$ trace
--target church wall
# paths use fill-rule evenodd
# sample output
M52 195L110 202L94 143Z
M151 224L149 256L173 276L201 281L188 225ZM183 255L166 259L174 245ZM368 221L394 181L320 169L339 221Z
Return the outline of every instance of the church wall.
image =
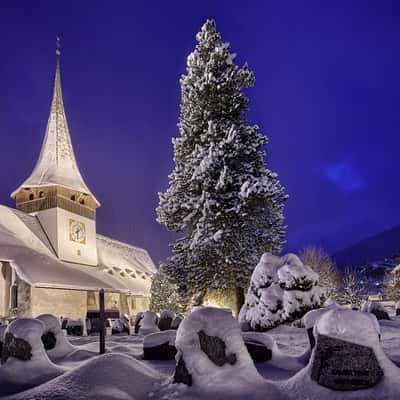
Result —
M40 314L45 313L50 313L58 317L62 316L74 319L85 318L87 310L87 292L85 291L61 289L41 288L31 287L31 315L35 317Z
M97 257L96 228L96 221L70 212L60 208L57 208L58 229L57 233L58 237L58 257L62 260L83 264L93 265L97 265L98 261ZM76 221L84 224L85 235L85 239L81 244L71 238L71 224Z
M10 308L9 310L10 298L11 273L11 268L8 262L0 262L0 317L4 317L9 316Z
M49 209L38 212L37 216L39 221L45 232L52 246L56 253L58 253L58 244L57 221L57 210L58 209L54 208Z
M18 278L17 280L18 292L18 308L17 313L18 317L29 317L32 315L31 306L31 287L29 284L22 280Z

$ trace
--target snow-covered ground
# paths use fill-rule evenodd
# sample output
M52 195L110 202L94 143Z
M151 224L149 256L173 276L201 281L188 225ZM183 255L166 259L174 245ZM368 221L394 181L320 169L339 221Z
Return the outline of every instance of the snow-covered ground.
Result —
M204 394L199 388L189 388L182 384L174 385L170 383L170 377L174 374L175 361L145 361L142 356L143 348L143 336L121 334L106 337L107 354L101 356L97 355L98 347L98 336L80 337L67 337L72 345L72 351L60 358L53 358L52 362L58 367L61 374L35 387L4 398L26 400L59 399L132 399L136 400L147 399L194 399L240 399L245 395L247 400L262 399L307 399L311 400L356 399L363 400L371 398L390 400L400 399L400 379L391 384L390 391L384 390L385 383L381 382L372 389L349 392L339 392L324 388L309 380L305 367L308 361L308 337L305 329L286 326L280 326L268 332L277 344L277 350L270 361L256 364L256 368L261 376L265 379L265 383L257 383L256 387L249 386L239 395L229 389L229 381L224 392ZM400 362L400 318L394 318L390 321L380 321L382 339L381 344L386 355L399 366ZM0 387L0 397L11 388ZM276 389L281 395L272 397L271 389ZM382 386L383 397L377 396ZM0 378L2 375L3 364L0 368ZM400 367L397 374L400 378Z

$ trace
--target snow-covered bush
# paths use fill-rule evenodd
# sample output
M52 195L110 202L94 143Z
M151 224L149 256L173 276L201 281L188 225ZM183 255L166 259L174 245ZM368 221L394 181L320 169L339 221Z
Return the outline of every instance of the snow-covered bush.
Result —
M44 332L42 336L42 341L47 351L50 358L53 359L63 357L75 350L75 348L67 339L61 327L59 319L53 315L49 314L41 314L36 319L42 322L45 326ZM46 348L46 343L50 342L50 345L52 342L52 338L54 338L54 347Z
M282 257L275 256L269 253L264 253L253 273L246 299L239 316L239 321L243 323L248 322L252 330L266 330L282 323L292 321L301 317L309 310L320 307L324 300L323 292L318 285L318 274L313 272L311 268L303 264L295 254L288 254Z
M151 311L147 311L143 313L143 316L140 320L139 325L139 329L138 333L142 335L147 335L151 333L158 332L159 332L159 327L158 329L157 322L158 318L157 314Z

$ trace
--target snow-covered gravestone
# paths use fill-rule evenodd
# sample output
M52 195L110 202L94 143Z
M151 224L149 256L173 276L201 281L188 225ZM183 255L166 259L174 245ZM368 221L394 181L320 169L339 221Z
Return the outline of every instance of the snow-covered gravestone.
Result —
M315 339L313 331L315 325L319 318L324 314L329 311L333 309L337 309L341 308L336 302L329 303L324 304L325 307L309 311L303 316L302 321L307 331L308 336L311 350L315 347Z
M323 301L323 291L318 285L318 274L305 264L294 254L288 254L282 257L275 256L269 253L264 253L253 273L245 303L240 311L239 320L242 324L249 324L252 330L264 331L282 323L288 322L301 317L309 310L319 307Z
M69 342L61 328L61 325L57 317L51 314L41 314L36 319L40 321L45 325L45 329L43 334L41 338L45 349L51 359L55 359L63 357L77 349Z
M5 330L3 347L1 359L0 390L0 394L8 390L6 386L13 387L20 386L25 388L42 383L59 375L65 371L50 361L45 350L41 339L46 329L45 325L37 319L21 318L12 322Z
M265 333L257 332L244 332L242 335L248 352L254 362L264 362L268 361L272 359L274 353L278 353L278 349L276 344L273 338Z
M229 312L216 308L206 307L195 311L183 320L178 330L175 345L178 351L176 358L177 362L174 378L174 383L183 383L189 386L196 386L204 388L223 385L228 382L232 385L238 385L245 388L263 381L245 347L239 325Z
M134 324L134 333L137 334L139 333L140 323L140 322L142 319L144 314L143 312L139 312L135 317Z
M122 316L114 321L112 324L112 334L117 334L124 333L124 332L129 334L130 330L129 323L129 319L124 316Z
M159 332L159 327L158 329L157 322L158 318L157 314L151 311L147 311L143 313L143 316L139 323L139 329L138 333L141 335L147 335L151 333L158 332Z
M170 330L171 328L172 321L173 321L175 317L175 313L171 311L166 310L162 312L161 311L160 318L158 324L159 329L162 331Z
M184 316L179 314L177 314L171 324L171 329L176 330L178 329L180 325L184 318Z
M375 315L378 320L390 320L388 313L385 308L381 303L377 302L369 302L369 301L364 303L361 309L361 311L370 313Z
M166 331L158 332L147 335L144 339L143 343L143 347L144 359L149 360L173 360L177 352L175 345L176 331L174 330L168 330Z
M0 325L0 359L1 357L3 347L4 337L5 331L7 327L7 325Z
M335 309L327 312L318 319L314 329L314 334L316 338L316 345L311 360L311 378L323 386L336 390L352 390L365 389L376 385L384 374L382 363L390 363L384 354L379 342L379 325L375 317L369 314L351 310Z

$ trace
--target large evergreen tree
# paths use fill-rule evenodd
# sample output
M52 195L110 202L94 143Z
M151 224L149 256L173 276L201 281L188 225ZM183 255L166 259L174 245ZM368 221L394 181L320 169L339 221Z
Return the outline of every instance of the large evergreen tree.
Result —
M158 221L172 231L184 234L173 245L173 255L164 265L164 269L169 278L176 284L184 295L204 294L207 289L236 288L239 297L243 296L243 289L247 287L253 270L263 252L279 253L284 242L285 228L283 224L283 203L287 198L276 174L265 168L263 147L268 141L256 125L249 125L244 117L249 103L242 90L254 85L254 76L247 66L240 68L234 63L235 55L231 53L229 44L222 42L214 21L208 19L196 37L198 44L187 60L187 73L181 79L181 101L179 127L180 137L173 139L175 168L169 176L169 187L166 192L159 194L160 200L157 210Z

